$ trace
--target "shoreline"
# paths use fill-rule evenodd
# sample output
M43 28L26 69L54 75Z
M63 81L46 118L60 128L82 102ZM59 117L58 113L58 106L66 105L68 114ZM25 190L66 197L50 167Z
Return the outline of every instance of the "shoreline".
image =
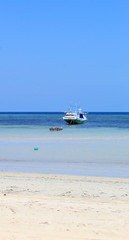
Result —
M39 173L23 172L18 172L4 171L0 171L0 176L17 176L21 175L21 178L23 175L23 177L27 176L25 177L38 177L36 178L45 177L43 178L47 177L63 179L67 178L71 179L86 180L90 179L92 180L96 180L96 179L100 180L109 181L109 180L114 181L121 180L119 181L124 180L122 181L127 180L127 182L129 182L129 178L113 177L109 177L93 176L84 176L80 175L64 174L59 174Z

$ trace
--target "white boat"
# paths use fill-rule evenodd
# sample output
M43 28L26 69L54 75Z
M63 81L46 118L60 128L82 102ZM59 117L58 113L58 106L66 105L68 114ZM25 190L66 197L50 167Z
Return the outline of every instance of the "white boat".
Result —
M65 112L66 114L63 118L63 120L67 122L69 124L80 124L84 123L87 119L85 115L87 113L83 113L81 110L81 109L76 110L78 109L74 110L76 111L71 111L71 107L69 112Z

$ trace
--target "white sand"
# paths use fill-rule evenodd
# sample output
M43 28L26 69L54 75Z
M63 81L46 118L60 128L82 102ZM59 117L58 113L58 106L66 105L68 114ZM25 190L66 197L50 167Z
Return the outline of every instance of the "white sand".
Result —
M73 239L82 240L125 240L129 239L129 179L109 178L103 178L87 177L51 175L8 173L0 173L0 240L75 240Z

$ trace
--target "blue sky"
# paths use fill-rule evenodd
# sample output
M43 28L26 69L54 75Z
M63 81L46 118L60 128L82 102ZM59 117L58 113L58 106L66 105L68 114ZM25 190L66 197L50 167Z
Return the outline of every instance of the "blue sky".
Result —
M35 1L15 0L7 0L0 3L0 111L57 111L66 110L70 104L80 104L83 110L92 111L129 111L129 1L110 0L106 1L100 0L50 0L46 1L40 0Z

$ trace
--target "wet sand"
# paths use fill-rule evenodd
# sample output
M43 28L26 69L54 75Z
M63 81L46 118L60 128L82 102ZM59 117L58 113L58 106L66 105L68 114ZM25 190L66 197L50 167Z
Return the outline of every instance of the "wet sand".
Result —
M39 240L43 239L48 240L72 240L76 239L81 240L118 240L129 239L129 179L111 178L89 177L54 175L7 173L0 173L0 239L9 240Z

